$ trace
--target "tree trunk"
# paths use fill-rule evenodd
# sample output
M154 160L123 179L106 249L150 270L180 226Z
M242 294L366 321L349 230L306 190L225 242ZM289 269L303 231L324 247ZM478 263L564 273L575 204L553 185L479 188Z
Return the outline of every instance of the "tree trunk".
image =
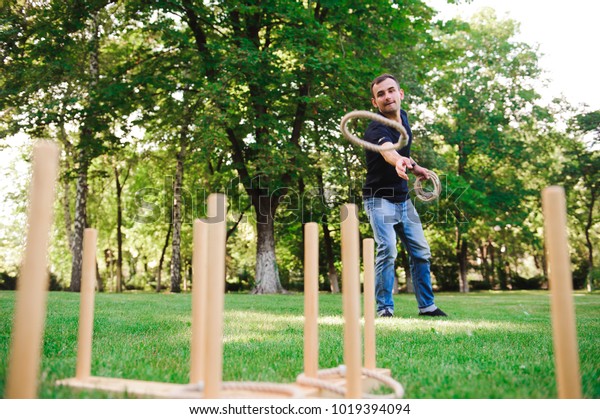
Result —
M122 246L123 248L122 231L122 193L123 185L120 183L118 167L117 169L116 165L114 169L116 185L117 205L117 260L116 273L117 279L116 290L117 294L122 292L122 285L123 272L122 268L123 260Z
M469 287L467 275L468 273L468 244L467 242L463 237L461 245L459 264L460 268L461 286L461 292L468 293L469 291Z
M489 284L490 280L489 279L489 265L488 258L487 247L486 243L482 243L479 247L479 252L481 260L481 268L480 268L483 281Z
M162 273L164 262L166 251L168 247L169 241L172 231L172 227L173 225L171 221L168 225L168 230L166 236L164 245L162 250L161 255L159 262L157 276L157 281L156 292L159 293L161 289L161 285Z
M184 109L185 114L183 115L182 128L180 134L180 149L177 155L177 164L175 177L173 187L173 203L172 218L173 230L172 247L171 270L171 292L177 293L181 292L181 272L182 268L181 253L181 237L183 194L183 187L184 165L190 143L189 134L190 136L189 127L197 102L196 105L188 106Z
M73 253L73 236L72 223L70 204L70 191L69 193L70 184L69 180L65 177L63 184L63 210L66 234L68 242L68 247L70 252Z
M268 294L281 293L285 291L281 285L278 272L275 249L274 224L274 215L278 204L277 199L270 196L261 196L253 200L257 216L257 247L255 276L256 280L256 286L252 293L259 294Z
M97 260L96 261L95 267L96 273L97 291L99 292L103 292L104 290L102 278L100 274L99 267Z
M90 150L95 140L93 128L95 126L96 116L93 111L94 103L90 102L88 105L88 112L82 125L80 132L80 148L78 158L78 176L77 183L73 245L72 266L70 290L75 292L79 292L81 288L82 263L83 251L83 239L84 231L87 226L87 204L88 182L88 171L91 161ZM92 14L89 64L90 85L89 83L89 93L93 93L96 88L99 78L99 44L98 11Z
M87 222L87 201L88 185L87 180L88 162L81 161L77 181L75 212L72 255L72 263L70 291L75 292L79 292L81 288L82 262L83 254L83 237ZM84 156L81 160L85 160ZM83 154L83 149L81 153Z
M546 283L548 283L549 277L547 261L546 254L547 254L547 250L544 241L543 246L543 248L541 254L541 265L542 267L543 275L546 281Z
M588 208L588 217L585 228L585 232L586 244L588 252L587 259L588 268L587 283L587 291L592 293L593 289L593 277L594 271L593 252L593 248L591 240L590 232L593 226L594 222L593 216L594 208L597 196L594 190L592 190L591 195L591 200L590 204Z
M502 290L508 290L508 282L509 274L508 276L509 271L507 268L508 264L505 260L505 255L501 250L500 252L498 260L497 270L500 288Z
M185 148L183 144L177 156L177 164L176 173L173 186L173 199L172 222L173 231L172 246L171 271L170 270L171 284L171 292L177 293L181 292L181 255L180 251L181 237L181 226L182 222L181 217L181 204L183 176L183 166L185 155Z
M114 263L113 258L114 260L113 254L111 249L105 249L104 253L105 257L105 263L108 273L109 277L107 280L107 284L111 284L112 285L108 288L113 291L115 291L116 287L114 283Z
M408 256L406 251L403 246L400 251L401 261L405 274L406 280L407 292L410 293L414 293L414 288L412 278L412 274L410 268L410 264Z
M330 288L331 293L340 293L339 281L339 277L335 267L335 263L333 248L333 242L327 221L326 215L324 216L323 229L324 240L326 255L327 260L326 260L328 271L328 277Z
M184 280L183 285L183 292L187 292L189 288L189 283L191 283L192 274L192 270L191 263L188 265L186 262L186 267L185 271L186 273L183 277Z
M496 277L495 256L495 248L491 240L489 240L488 243L488 251L490 258L490 285L491 289L494 289L496 282Z
M469 288L468 284L467 275L468 264L467 257L467 243L464 239L457 226L456 233L457 237L456 250L456 255L459 268L459 290L464 293L469 292Z
M340 293L339 280L339 276L335 267L335 260L333 248L333 241L331 236L331 232L329 228L327 213L327 209L325 206L323 213L323 232L326 256L327 272L330 289L332 293ZM325 191L322 171L320 169L317 174L317 178L320 196L321 196L324 203L325 197Z
M459 286L460 292L468 292L469 290L467 275L467 244L464 238L463 233L460 228L460 225L456 225L456 255L459 268ZM464 177L465 170L467 163L467 155L465 151L465 145L463 140L460 140L458 146L458 168L457 173L459 177ZM459 211L455 211L456 221L461 219Z
M65 230L69 249L72 255L73 249L73 222L71 217L70 196L70 186L71 182L69 177L71 169L71 162L73 151L72 152L73 146L69 141L66 132L64 122L60 124L59 137L60 141L63 143L65 152L64 166L65 174L62 179L63 181L63 213L65 226Z
M394 294L398 294L399 292L399 279L397 275L396 274L398 268L398 264L401 263L399 259L397 258L394 262L394 276L392 292Z

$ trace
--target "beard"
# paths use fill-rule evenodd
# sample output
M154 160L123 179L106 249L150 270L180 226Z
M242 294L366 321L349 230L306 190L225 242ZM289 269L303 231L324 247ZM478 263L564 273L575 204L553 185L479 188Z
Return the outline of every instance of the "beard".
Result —
M399 109L396 103L392 103L391 106L382 106L384 107L379 109L381 113L385 116L391 116L395 117L398 113Z

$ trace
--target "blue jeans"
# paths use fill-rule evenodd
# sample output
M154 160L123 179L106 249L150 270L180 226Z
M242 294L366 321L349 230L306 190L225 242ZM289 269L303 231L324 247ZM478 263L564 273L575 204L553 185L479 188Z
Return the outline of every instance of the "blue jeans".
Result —
M375 267L375 290L377 306L377 312L387 308L393 312L394 306L392 295L395 278L395 260L397 256L397 237L399 237L409 256L410 268L416 298L420 312L435 310L430 271L430 249L424 234L420 219L410 199L399 203L391 202L383 198L370 197L364 199L364 206L372 227L377 248Z

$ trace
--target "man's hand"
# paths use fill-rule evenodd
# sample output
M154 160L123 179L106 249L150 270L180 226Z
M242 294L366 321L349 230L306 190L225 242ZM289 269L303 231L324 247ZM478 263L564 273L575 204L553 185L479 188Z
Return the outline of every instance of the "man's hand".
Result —
M402 156L394 150L387 150L380 153L388 163L395 167L398 176L408 181L408 176L406 173L406 169L413 169L413 165L410 158Z
M396 172L398 176L406 180L408 180L408 176L406 173L406 169L413 169L413 165L411 163L410 159L402 156L398 156L400 157L396 160L395 166Z
M416 164L415 164L411 167L413 168L413 172L418 179L422 181L424 180L428 180L430 177L429 172L427 169Z

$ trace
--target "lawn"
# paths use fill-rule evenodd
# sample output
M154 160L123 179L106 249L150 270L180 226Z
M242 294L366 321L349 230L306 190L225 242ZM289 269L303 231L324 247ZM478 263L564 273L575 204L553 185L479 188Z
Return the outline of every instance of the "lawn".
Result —
M436 296L436 303L451 316L446 319L424 319L417 316L415 297L405 294L396 296L396 317L376 320L378 367L391 369L393 377L404 386L406 398L478 398L556 398L549 294L545 292L474 292L469 294L441 293ZM92 370L92 375L181 383L189 382L191 298L190 294L96 294ZM265 295L227 294L225 300L223 374L226 381L250 381L293 382L303 367L303 295ZM54 386L54 380L75 376L79 294L54 292L49 294L41 370L40 398L110 397L100 392L75 392L67 388ZM577 330L584 398L600 398L600 294L576 293L574 297L577 317ZM319 304L320 368L332 368L343 363L343 327L341 295L321 294ZM0 394L4 394L15 292L0 292Z

